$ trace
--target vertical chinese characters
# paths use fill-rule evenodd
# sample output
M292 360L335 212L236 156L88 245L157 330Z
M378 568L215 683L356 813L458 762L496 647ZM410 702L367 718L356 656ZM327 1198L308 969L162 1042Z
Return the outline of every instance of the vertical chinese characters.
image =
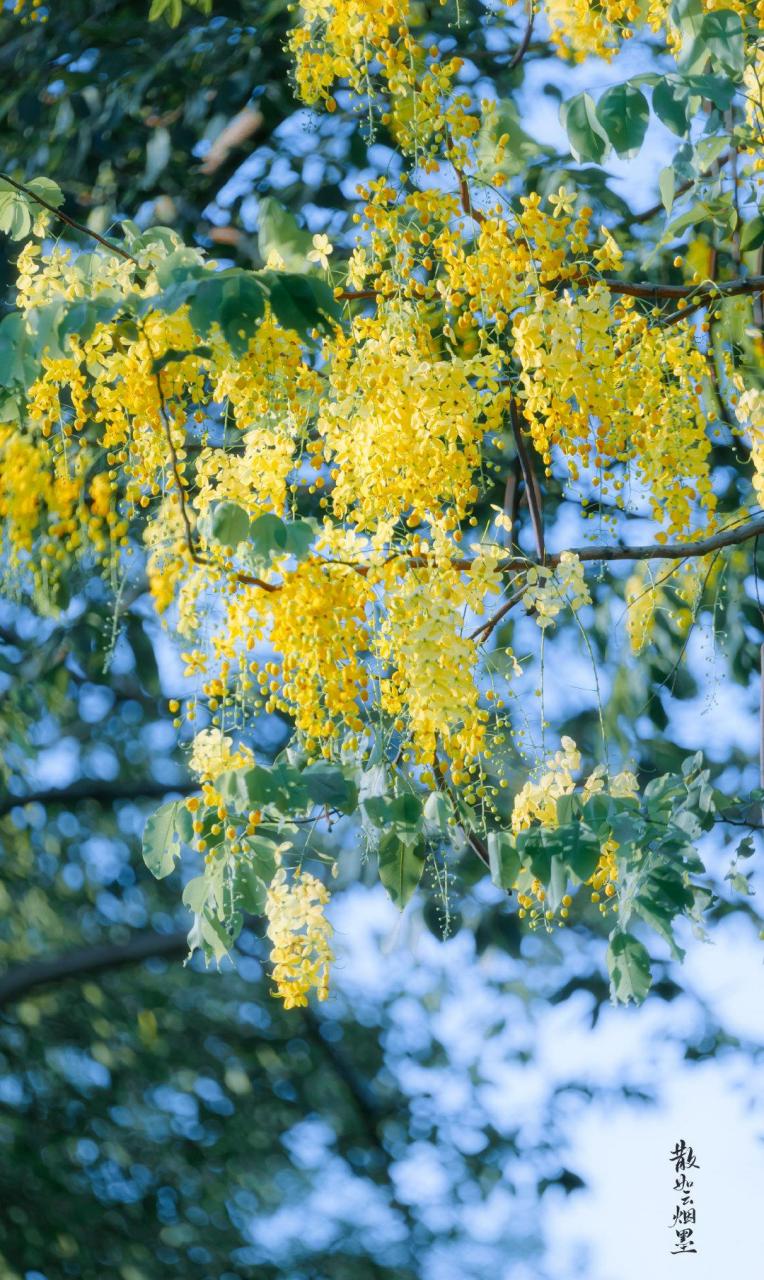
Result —
M675 1176L674 1187L677 1197L673 1218L670 1227L674 1231L675 1239L671 1254L690 1253L697 1253L694 1237L696 1221L696 1211L693 1196L694 1181L688 1177L688 1171L699 1169L693 1149L681 1138L670 1154L670 1160L674 1167Z

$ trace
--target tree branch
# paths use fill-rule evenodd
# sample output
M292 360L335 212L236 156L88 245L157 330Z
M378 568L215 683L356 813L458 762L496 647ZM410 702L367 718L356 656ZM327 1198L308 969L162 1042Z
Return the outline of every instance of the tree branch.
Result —
M101 804L108 804L116 801L161 798L173 792L185 795L198 790L197 784L188 780L174 784L165 784L153 781L139 782L102 782L86 780L66 788L50 788L18 796L6 794L0 798L0 818L6 815L16 807L36 803L43 805L62 805L68 807L80 801L91 800Z
M660 213L666 211L662 200L630 218L631 224L642 224L651 220ZM710 167L700 174L698 178L693 178L680 185L674 193L674 204L683 195L687 193L696 183L710 176L714 169ZM724 166L730 158L730 153L726 153L719 157L718 163L720 167Z
M543 287L549 289L577 286L585 287L603 284L613 295L630 297L653 302L687 299L690 305L668 317L666 321L682 318L705 303L718 297L749 295L757 296L764 293L764 275L741 277L720 283L710 281L697 285L672 285L649 281L635 282L607 278L587 273L564 279L555 279L543 282ZM374 290L339 290L335 295L338 300L353 301L378 298L379 294ZM477 221L484 221L484 216L469 203L464 211ZM467 182L463 175L459 174L460 182Z
M180 956L188 950L187 931L177 931L165 934L151 931L139 934L124 944L105 943L79 947L46 959L28 962L10 969L0 979L0 1008L16 1001L34 989L71 978L78 978L137 963L150 958Z

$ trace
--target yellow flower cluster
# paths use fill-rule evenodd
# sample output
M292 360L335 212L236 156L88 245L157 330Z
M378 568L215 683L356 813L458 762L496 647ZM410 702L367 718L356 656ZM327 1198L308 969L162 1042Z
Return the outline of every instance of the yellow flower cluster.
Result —
M314 989L320 1001L326 1000L329 992L329 967L334 958L331 946L332 928L323 911L329 900L329 893L322 883L310 873L297 871L291 884L284 868L278 868L268 890L266 901L267 934L272 944L271 957L276 993L288 1009L307 1006L309 993Z
M575 612L592 601L585 582L582 562L575 553L567 551L562 553L558 565L553 568L538 566L528 570L525 576L527 587L522 598L526 610L533 612L538 626L543 630L554 624L554 620L566 605Z
M294 717L297 728L309 751L330 758L341 744L344 734L355 735L364 730L362 711L368 698L369 674L362 656L371 641L365 611L372 594L365 577L348 567L316 559L305 562L287 575L274 603L261 592L252 598L253 609L259 613L266 627L270 623L269 640L283 660L280 670L271 676L264 705L267 711L281 710Z
M764 390L751 388L744 392L739 398L736 408L736 415L741 425L747 427L751 441L751 460L754 470L752 483L759 505L764 507Z
M317 424L332 477L331 507L339 519L347 518L360 528L373 531L404 519L408 529L414 529L424 520L453 530L479 496L473 477L481 461L481 443L487 433L498 429L507 402L497 383L498 353L490 350L470 358L439 358L433 352L430 334L413 308L407 307L397 311L381 309L373 319L357 320L347 335L338 336L330 348L331 366L327 391L322 400Z
M536 448L549 469L556 450L575 481L586 473L603 496L611 491L619 502L630 476L648 487L655 519L666 524L668 534L689 535L698 506L709 514L716 509L709 468L710 444L703 401L703 379L709 375L708 357L698 348L690 325L656 326L626 298L614 305L606 286L597 283L584 295L538 293L534 308L516 319L513 330L525 396L524 409Z
M479 696L474 674L477 660L476 643L463 635L462 615L465 591L459 576L440 567L409 572L401 578L390 596L378 652L383 661L391 663L392 674L381 679L381 706L408 734L417 762L433 765L440 745L458 776L478 756L483 745L487 712L479 708Z
M604 0L543 0L553 43L561 55L578 63L593 54L609 60L619 51L621 41L632 38L634 27L644 24L657 33L665 29L668 46L675 51L680 48L680 35L672 20L670 0ZM702 0L702 9L707 13L722 8L735 11L744 16L755 16L759 22L764 21L764 3L759 0Z
M423 149L437 150L446 134L454 141L476 134L479 124L471 109L470 94L454 92L455 81L463 65L461 57L442 59L437 45L424 46L412 32L419 16L408 0L382 0L371 5L368 0L308 0L299 7L299 21L290 35L290 47L295 59L295 74L299 95L310 105L320 102L332 113L337 105L333 90L338 81L346 82L354 93L374 99L378 85L385 97L384 123L390 126L400 148L420 156Z
M246 747L232 750L233 742L232 738L224 734L220 728L210 728L199 731L193 739L189 765L192 770L202 781L212 782L226 770L240 768L253 762L252 752Z
M327 110L337 109L332 90L337 81L346 81L357 94L373 92L376 82L389 99L388 118L405 127L414 111L420 116L416 123L418 137L444 127L444 102L462 65L456 58L442 63L437 46L425 47L411 31L422 22L421 7L410 0L383 0L371 5L368 0L306 0L300 5L298 22L289 39L295 59L298 90L305 101L311 104L322 101ZM543 0L539 7L547 22L552 43L560 56L579 63L592 54L610 60L633 35L635 28L646 26L655 33L664 32L668 48L677 53L681 46L681 35L673 19L670 0ZM700 0L704 12L726 8L764 24L764 0ZM509 8L518 0L504 0Z
M637 654L653 639L656 618L662 614L676 633L686 634L694 622L704 594L713 591L724 571L724 561L719 557L708 556L682 562L659 560L651 565L644 563L626 580L625 597L627 606L626 627L632 651ZM744 573L745 552L733 550L730 554L731 563L735 563L736 557L741 557L738 567Z
M577 786L574 776L581 767L581 755L574 741L568 737L562 737L560 750L548 761L544 772L536 779L530 779L515 796L511 821L513 834L527 830L536 823L553 828L558 826L557 801L564 796L573 795ZM605 793L615 798L635 798L639 792L636 776L630 771L623 771L610 778L604 765L598 765L581 786L580 797L583 804L594 795ZM604 911L605 907L601 902L601 889L607 899L616 898L618 874L616 856L618 843L611 838L602 843L597 867L588 883L591 889L591 899ZM538 880L525 885L526 872L517 896L523 918L529 910L532 927L543 914L548 921L554 914L533 904L544 904L546 894ZM562 900L562 918L566 919L573 898L566 894Z
M15 0L13 14L21 18L22 23L33 22L43 22L47 21L47 13L45 9L45 0Z

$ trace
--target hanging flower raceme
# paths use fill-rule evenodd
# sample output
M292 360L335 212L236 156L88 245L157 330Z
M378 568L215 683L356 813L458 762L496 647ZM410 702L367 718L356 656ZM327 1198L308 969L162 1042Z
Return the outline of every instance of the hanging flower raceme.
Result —
M307 1005L310 992L315 990L318 1000L326 1000L329 990L329 967L334 958L331 946L332 928L325 915L324 909L329 900L329 893L323 884L309 872L297 871L290 882L286 869L279 867L268 890L266 901L267 934L272 944L271 956L272 974L277 994L287 1009Z

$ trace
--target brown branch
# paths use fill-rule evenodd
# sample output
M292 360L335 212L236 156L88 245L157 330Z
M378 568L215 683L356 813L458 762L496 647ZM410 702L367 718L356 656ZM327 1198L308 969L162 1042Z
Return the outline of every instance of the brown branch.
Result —
M84 780L66 788L50 788L19 795L4 794L0 800L0 818L6 815L16 807L31 804L71 806L81 801L91 800L104 805L114 802L155 798L162 798L170 793L189 794L198 789L198 785L188 780L173 784L164 784L154 781L117 783Z
M513 71L523 60L529 48L533 32L535 17L535 7L534 0L529 0L529 20L522 40L506 67L506 71Z
M594 545L570 548L569 551L583 562L606 562L659 559L687 559L705 556L727 547L737 545L757 537L764 535L764 516L750 522L724 529L713 535L694 541L661 544L655 543L632 546L608 545ZM499 562L496 571L503 572L511 570L520 571L538 563L529 557L512 557ZM472 561L466 560L452 561L452 567L465 571L470 569ZM549 567L560 563L562 553L547 554L546 563Z
M764 276L745 278L719 284L712 282L696 286L685 297L687 301L685 306L679 308L674 312L663 318L662 323L666 325L673 324L686 318L696 310L720 297L739 296L745 294L761 295L764 291Z
M50 203L29 188L10 177L7 173L0 171L0 178L31 200L38 204L67 225L104 246L111 252L139 267L138 260L129 253L88 227L72 218Z
M764 516L748 523L726 528L715 534L696 541L646 544L634 546L608 545L590 545L567 549L583 562L605 562L658 559L687 559L705 556L726 547L739 544L764 534ZM511 556L497 563L497 572L524 571L531 567L556 566L561 560L562 552L545 553L544 561L528 556ZM393 555L387 560L404 559L406 568L425 568L439 565L437 561L427 555ZM325 560L324 564L328 569L335 565L350 568L361 576L367 576L373 566L347 561ZM470 572L475 562L470 558L453 558L448 562L449 568L462 572ZM280 590L278 586L267 585L270 590Z
M460 202L463 212L480 226L485 220L485 215L478 209L473 208L468 182L466 177L453 158L455 149L450 130L446 129L446 138L448 149L447 155L455 173L458 182Z
M516 526L522 496L520 490L520 480L518 459L515 459L508 473L505 488L503 511L510 524L510 529L504 531L509 539Z
M151 958L180 956L188 950L187 931L178 931L165 934L149 931L138 935L126 943L104 943L80 947L47 959L31 961L11 968L0 979L0 1007L16 1001L34 989L71 978L78 978L119 968Z
M616 280L585 273L562 279L555 279L543 282L543 287L551 290L573 286L587 287L602 284L606 286L609 292L617 296L628 296L647 301L659 302L686 299L691 304L665 320L681 319L706 302L715 298L748 295L758 296L764 293L764 274L738 278L721 283L709 282L698 285L671 285L648 281L636 282ZM380 295L374 290L342 291L336 295L338 299L350 301L376 298ZM485 217L476 210L467 210L476 221L483 221Z
M630 222L634 224L641 224L649 221L666 208L662 201L631 217ZM710 167L702 172L699 177L688 180L677 188L674 194L674 202L685 194L699 181L711 176L714 167ZM718 162L720 166L724 166L729 159L731 153L725 153L720 157Z
M472 640L482 636L482 644L486 641L502 620L522 598L526 590L525 585L519 589L484 623L470 634L468 638Z

